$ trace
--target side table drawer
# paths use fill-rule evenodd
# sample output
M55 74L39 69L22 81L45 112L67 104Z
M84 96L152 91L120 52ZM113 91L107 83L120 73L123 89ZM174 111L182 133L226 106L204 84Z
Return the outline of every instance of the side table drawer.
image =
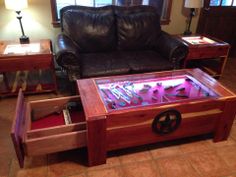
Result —
M48 55L31 55L19 57L15 57L3 59L0 60L0 71L3 72L7 72L21 70L29 70L29 68L34 69L46 69L51 68L52 65L53 67L53 58L51 54L46 54Z
M23 96L22 91L20 91L18 97L15 118L13 122L11 134L19 162L21 167L23 167L24 160L25 154L30 156L35 155L45 154L67 150L73 149L86 146L86 134L87 134L85 118L83 110L80 104L80 97L76 96L66 97L50 99L45 100L33 101L26 103ZM71 123L66 125L65 122L62 110L69 106L67 105L70 104L74 106L69 112L71 119Z
M202 47L190 48L189 51L189 55L188 53L187 59L197 59L212 58L216 57L227 56L229 48L227 47L220 46L218 47L208 47L200 48Z

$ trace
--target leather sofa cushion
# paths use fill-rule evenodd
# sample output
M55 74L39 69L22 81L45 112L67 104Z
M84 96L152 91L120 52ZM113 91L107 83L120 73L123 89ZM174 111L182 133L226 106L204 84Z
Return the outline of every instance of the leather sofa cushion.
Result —
M158 37L161 32L160 22L160 18L156 11L155 12L155 8L149 9L152 7L147 7L143 6L141 9L138 5L137 7L133 6L135 7L129 7L127 8L123 7L118 7L116 11L117 21L117 28L118 44L118 48L121 50L138 50L142 49L142 50L155 48L155 43Z
M156 71L170 70L173 69L172 63L168 60L164 58L154 51L150 51L146 50L147 51L117 51L95 54L97 53L80 54L81 70L81 77L84 78L103 76L118 75L123 74L138 73Z
M130 70L129 66L126 61L130 58L134 58L132 56L128 55L127 55L123 52L116 51L112 52L100 53L98 54L96 53L80 54L81 68L81 77L84 78L94 77L101 76L118 75L123 74L127 74L131 71Z
M135 53L135 57L132 57L134 58L128 60L128 64L132 73L138 73L147 72L158 71L171 70L175 67L173 65L168 59L164 58L158 53L154 51L150 51L146 50L148 51L136 51Z
M78 52L98 52L109 51L113 50L116 46L115 20L113 11L111 7L91 8L93 7L81 7L76 9L71 9L64 12L62 18L62 22L64 33L74 40L78 46Z

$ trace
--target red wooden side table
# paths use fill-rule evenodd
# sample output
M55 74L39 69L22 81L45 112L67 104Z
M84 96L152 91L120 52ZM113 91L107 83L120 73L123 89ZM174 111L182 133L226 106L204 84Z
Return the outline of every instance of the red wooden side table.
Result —
M194 61L195 65L194 66L200 68L212 76L216 78L219 78L222 74L227 60L230 47L231 46L227 43L218 39L212 37L201 35L194 35L188 36L178 35L177 38L181 41L188 47L189 51L189 52L183 63L183 68L189 68L189 63L193 61Z
M29 44L20 44L13 41L0 41L0 73L3 77L2 81L4 82L5 88L4 90L0 90L0 95L16 95L21 87L24 93L34 93L49 92L53 91L57 92L57 85L55 73L51 41L48 39L43 39L43 40L32 42ZM46 84L41 83L42 81L42 73L45 71L49 72L49 76L45 76L48 78L50 77L50 82ZM7 76L7 73L15 73L14 78L10 81ZM27 77L31 77L31 79L34 83L33 85L27 81ZM32 72L37 72L37 78L32 78Z

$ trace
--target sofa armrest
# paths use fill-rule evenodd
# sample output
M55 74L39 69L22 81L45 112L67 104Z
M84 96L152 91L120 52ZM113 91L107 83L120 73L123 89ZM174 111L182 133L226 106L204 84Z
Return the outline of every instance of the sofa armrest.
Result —
M157 44L157 49L160 53L163 56L168 59L174 64L174 68L177 69L180 67L180 64L183 59L185 59L188 53L188 47L185 45L180 41L176 38L172 36L167 33L162 31L162 32L158 39Z
M77 47L75 43L67 36L64 34L59 34L57 38L56 44L55 49L56 47L56 60L58 64L59 65L65 69L68 70L79 70L79 57Z

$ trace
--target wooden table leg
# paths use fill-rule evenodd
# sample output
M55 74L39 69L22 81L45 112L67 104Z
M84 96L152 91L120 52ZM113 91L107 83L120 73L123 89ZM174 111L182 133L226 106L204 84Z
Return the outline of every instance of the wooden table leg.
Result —
M56 77L55 71L51 70L53 71L51 71L53 79L54 84L53 82L54 86L54 89L56 94L58 94L57 80Z
M87 139L88 157L88 164L89 166L93 166L102 164L106 163L106 121L106 117L100 117L95 120L89 120L87 123Z
M230 100L226 101L223 113L219 121L218 122L215 133L213 142L218 142L227 139L230 133L235 116L236 112L235 108L236 106L236 101L234 100Z
M1 73L3 74L3 80L6 87L9 92L10 90L10 88L8 80L6 76L6 73L5 72Z
M52 59L51 67L50 68L53 80L54 88L55 93L58 94L57 80L56 77L55 71L55 67L53 62L55 61Z

